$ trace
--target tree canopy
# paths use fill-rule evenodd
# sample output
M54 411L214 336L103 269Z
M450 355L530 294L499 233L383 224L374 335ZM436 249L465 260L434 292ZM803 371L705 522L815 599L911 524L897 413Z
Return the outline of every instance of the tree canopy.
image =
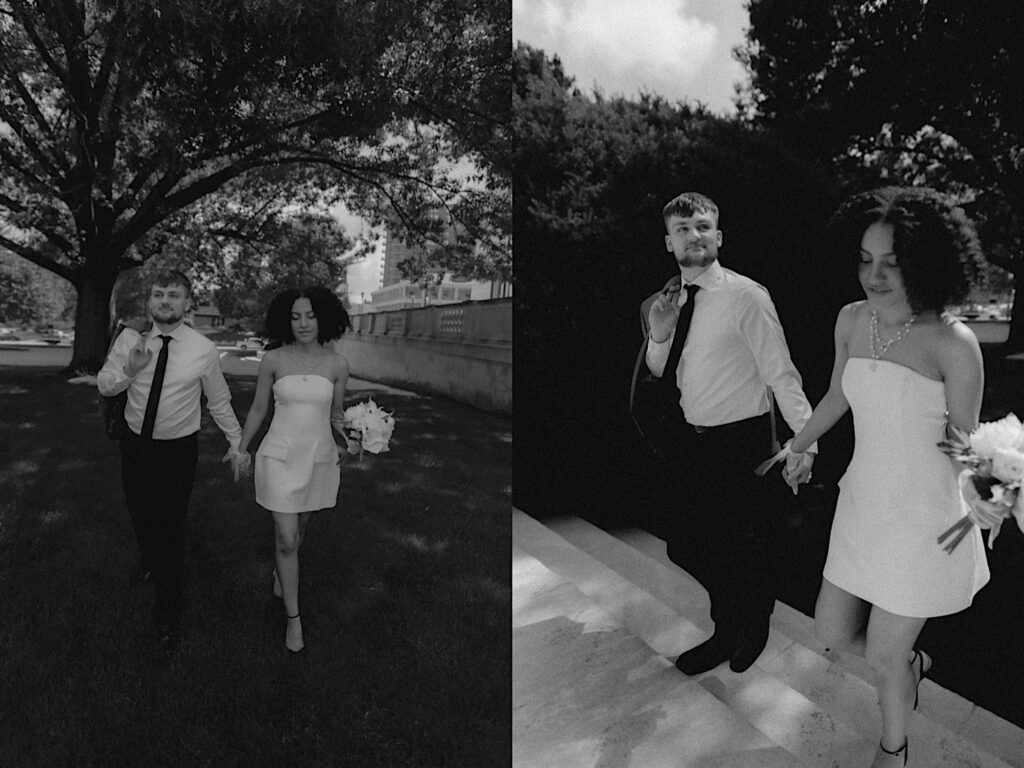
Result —
M772 294L811 398L823 393L831 369L820 362L831 358L834 314L844 302L858 297L855 266L841 262L823 244L825 224L840 198L833 176L794 156L785 146L753 126L655 96L629 100L580 94L555 60L528 46L518 45L513 56L514 195L513 214L517 269L515 338L517 415L517 466L528 480L516 488L520 503L540 507L563 504L634 509L647 492L634 486L655 463L635 438L627 407L631 368L641 341L639 304L679 270L665 246L662 206L683 190L707 193L720 206L721 263L764 284Z
M840 162L847 169L874 155L873 179L861 176L861 183L884 181L926 183L961 194L970 213L978 220L988 260L1014 273L1018 287L1024 274L1021 226L1024 215L1024 133L1024 91L1020 87L1024 50L1019 43L1020 14L1015 4L948 0L889 0L885 2L820 2L816 0L751 0L747 42L738 52L751 76L751 87L740 102L744 116L779 131L792 146L823 163ZM1014 306L1009 347L1024 348L1024 301Z
M17 327L38 324L55 319L67 320L69 311L74 311L74 291L68 283L55 275L0 249L0 323Z
M510 239L495 198L507 197L509 161L507 56L511 22L506 6L465 0L303 0L132 0L0 0L0 245L70 281L79 292L73 367L97 368L107 345L109 293L120 272L136 267L161 250L171 230L208 195L243 196L251 209L269 195L308 208L338 202L376 222L395 219L414 237L431 207L450 206L471 238L479 233L495 270L510 272ZM478 177L468 180L447 170L463 157Z

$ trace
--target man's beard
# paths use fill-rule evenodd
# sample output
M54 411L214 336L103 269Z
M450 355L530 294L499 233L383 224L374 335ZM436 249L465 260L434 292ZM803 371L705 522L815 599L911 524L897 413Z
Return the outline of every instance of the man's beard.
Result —
M681 258L677 258L677 263L683 267L704 267L708 266L716 259L716 255L710 251L705 249L702 253L696 254L686 253Z
M151 312L153 319L156 321L166 325L172 325L181 321L185 315L181 314L176 314L173 309L169 309L165 310L158 310ZM169 316L165 317L160 317L160 313L169 313Z

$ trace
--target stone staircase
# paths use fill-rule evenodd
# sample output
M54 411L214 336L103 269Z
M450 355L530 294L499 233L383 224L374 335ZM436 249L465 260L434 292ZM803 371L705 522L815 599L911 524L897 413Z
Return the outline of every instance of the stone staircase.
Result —
M776 603L768 645L754 666L743 674L732 673L725 664L692 679L675 670L673 659L711 634L707 595L700 585L666 558L664 542L639 530L608 533L574 516L540 522L513 508L513 766L519 768L861 768L870 765L881 732L875 693L864 661L826 651L815 638L811 619L782 603ZM1024 768L1024 731L927 679L920 686L920 704L910 725L910 765L920 768Z

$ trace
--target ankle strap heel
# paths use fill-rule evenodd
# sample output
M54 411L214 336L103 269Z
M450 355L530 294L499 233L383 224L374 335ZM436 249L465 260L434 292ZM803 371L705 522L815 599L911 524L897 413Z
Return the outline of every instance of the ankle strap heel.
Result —
M897 756L901 754L903 755L903 765L905 766L907 763L909 751L909 747L908 740L905 739L903 746L893 752L885 748L881 741L879 744L879 748L885 753L892 756Z

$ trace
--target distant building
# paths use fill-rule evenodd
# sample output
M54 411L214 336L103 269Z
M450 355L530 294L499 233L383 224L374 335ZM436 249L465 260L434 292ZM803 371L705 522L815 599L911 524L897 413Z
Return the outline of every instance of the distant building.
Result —
M190 314L191 323L193 327L198 329L207 328L219 328L225 326L226 320L215 306L207 304L198 306L193 309Z
M454 280L451 275L445 274L439 283L425 288L403 278L399 266L404 261L416 255L418 246L410 245L398 237L393 228L389 226L385 234L385 246L382 264L382 287L372 293L369 300L360 306L361 312L373 312L505 297L512 295L512 283L505 281L466 281ZM454 226L449 224L447 238L454 238Z

